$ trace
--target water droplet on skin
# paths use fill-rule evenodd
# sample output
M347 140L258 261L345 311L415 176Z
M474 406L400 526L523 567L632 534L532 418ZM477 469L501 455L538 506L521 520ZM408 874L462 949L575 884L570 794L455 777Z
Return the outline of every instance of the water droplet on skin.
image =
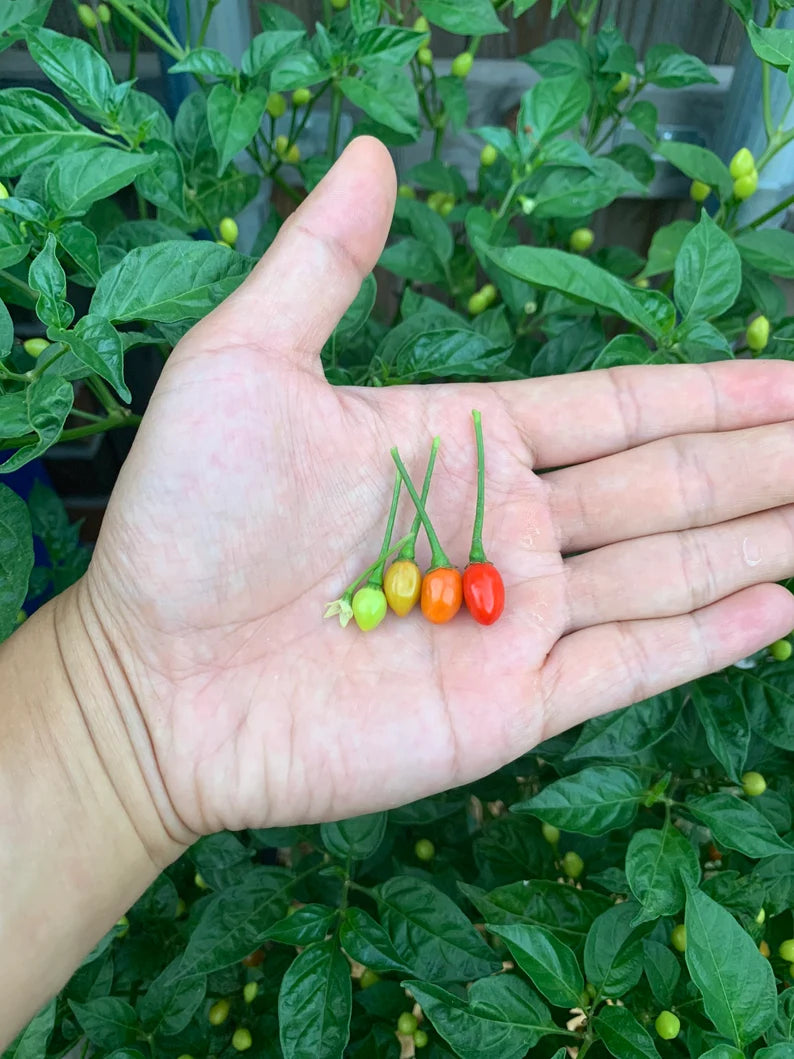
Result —
M762 560L761 552L757 545L753 543L749 537L745 537L742 543L742 551L743 557L747 565L753 567L759 564Z

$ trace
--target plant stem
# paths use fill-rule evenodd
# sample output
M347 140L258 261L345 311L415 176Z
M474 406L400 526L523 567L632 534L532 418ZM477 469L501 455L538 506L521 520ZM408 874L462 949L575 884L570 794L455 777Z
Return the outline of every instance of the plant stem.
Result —
M401 489L401 479L399 473L395 473L395 479L391 504L379 557L379 563L368 580L368 584L378 587L382 587L386 555L390 547Z
M767 137L771 139L774 132L774 125L771 108L770 73L770 67L768 63L762 61L762 89L763 111L763 119Z
M111 414L122 411L122 407L113 395L106 384L102 379L95 375L85 380L88 388L97 398L105 409Z
M484 447L480 412L475 409L472 413L475 431L477 452L477 494L476 509L471 548L469 556L469 563L486 563L487 561L482 543L482 536L484 513L485 472L484 463Z
M499 220L504 217L518 188L524 180L514 180L507 191L496 215L494 220Z
M436 125L434 129L434 135L432 153L433 160L440 160L442 151L443 141L446 130L447 123L446 121L442 124Z
M185 6L186 34L186 44L188 48L192 48L192 0L184 0Z
M207 4L201 24L197 41L196 46L201 47L209 27L213 12L219 1L220 0L207 0Z
M134 80L136 75L137 60L140 36L140 33L137 27L133 27L130 46L129 61L128 80Z
M420 517L429 541L431 549L431 561L430 570L442 567L451 568L452 565L442 547L426 512L424 505L419 497L395 446L390 452Z
M15 276L11 273L4 269L0 269L0 279L18 288L35 302L38 296L37 292L26 283Z
M792 194L748 224L745 228L753 229L763 224L770 219L783 210L794 204L794 194ZM743 232L745 229L741 229Z
M759 158L756 164L756 169L760 173L770 160L794 139L794 129L791 129L784 133L779 130L773 133L769 144Z
M415 546L421 524L421 518L417 511L410 530L408 542L404 546L399 553L397 559L415 561ZM422 504L426 503L441 437L436 436L433 440L423 483L421 496Z
M334 82L332 88L332 94L329 125L327 148L326 152L333 161L336 157L340 120L341 115L342 97L338 84Z
M355 589L359 584L370 576L379 564L401 549L408 540L407 534L388 550L385 556L380 556L372 563L352 582L348 585L341 598L351 598Z
M139 415L128 413L122 408L97 423L93 423L86 426L62 431L58 438L56 443L79 439L88 436L127 426L138 426L143 418ZM23 448L37 443L38 437L27 437L8 439L3 443L9 447Z
M149 26L121 0L106 0L109 4L133 26L165 52L178 61L182 60L187 54L184 49L170 43L160 34Z

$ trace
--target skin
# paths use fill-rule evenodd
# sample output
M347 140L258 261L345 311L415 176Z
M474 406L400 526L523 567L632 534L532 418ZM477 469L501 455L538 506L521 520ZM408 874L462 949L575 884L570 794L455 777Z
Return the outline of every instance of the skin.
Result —
M322 376L318 351L380 255L392 211L396 183L387 151L372 139L357 140L284 228L249 280L183 339L169 359L114 492L90 568L81 581L29 620L0 649L0 893L0 1038L8 1039L60 987L84 955L166 865L200 833L336 819L390 807L484 776L558 731L727 665L785 635L794 627L794 599L774 581L794 574L791 452L794 412L794 364L768 361L629 368L513 383L355 389L329 387ZM504 578L509 606L496 626L485 630L462 614L450 625L388 618L381 636L322 620L324 602L337 597L379 545L393 488L389 446L397 444L415 479L424 472L429 438L438 432L443 440L427 506L453 561L466 562L476 489L470 409L481 408L488 435L489 475L484 547ZM404 497L397 522L413 517Z

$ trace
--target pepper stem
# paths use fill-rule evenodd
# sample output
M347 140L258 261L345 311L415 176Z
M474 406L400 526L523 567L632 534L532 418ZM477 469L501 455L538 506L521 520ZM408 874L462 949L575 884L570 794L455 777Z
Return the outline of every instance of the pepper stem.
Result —
M417 511L411 526L408 543L403 547L398 556L398 560L404 560L415 561L415 549L416 541L421 525L421 517ZM436 436L433 440L422 489L421 497L422 503L426 504L436 457L440 442L440 437Z
M390 548L402 482L399 473L395 473L395 479L391 504L385 532L377 564L368 580L368 584L382 589L385 563Z
M394 446L391 450L392 457L398 469L403 482L411 497L426 533L431 547L431 561L430 570L442 567L453 568L440 543L428 516L422 501L416 492L415 488L399 455L398 449Z
M390 557L401 549L409 539L407 535L398 540L383 556L380 556L372 563L352 582L346 588L341 598L347 598L352 599L355 589L372 574L379 564Z
M476 509L471 548L469 556L469 563L483 563L487 562L482 543L484 508L485 473L484 464L484 447L480 412L475 409L472 413L476 439L478 468Z

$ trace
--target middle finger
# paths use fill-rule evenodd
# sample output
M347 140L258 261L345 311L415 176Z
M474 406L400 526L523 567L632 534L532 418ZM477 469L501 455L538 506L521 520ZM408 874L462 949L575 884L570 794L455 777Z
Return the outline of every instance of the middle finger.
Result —
M630 539L718 523L794 501L793 445L794 424L786 423L730 432L671 437L603 458L543 475L562 554L591 549Z

